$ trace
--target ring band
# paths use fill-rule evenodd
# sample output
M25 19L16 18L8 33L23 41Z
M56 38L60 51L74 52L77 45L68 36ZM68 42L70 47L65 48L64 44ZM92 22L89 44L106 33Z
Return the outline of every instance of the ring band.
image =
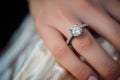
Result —
M70 41L74 38L72 37L77 37L81 35L83 31L83 28L88 26L88 24L84 24L80 25L73 25L70 29L71 35L66 41L67 44L70 45Z

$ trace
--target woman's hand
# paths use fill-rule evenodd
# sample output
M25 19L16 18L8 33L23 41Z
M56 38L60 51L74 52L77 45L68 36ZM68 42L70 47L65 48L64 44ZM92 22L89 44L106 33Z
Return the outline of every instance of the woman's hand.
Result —
M103 76L105 80L120 80L120 65L111 58L104 49L100 46L86 28L85 30L84 28L83 34L77 38L73 38L71 42L71 43L75 50L87 60L90 66L86 64L79 60L72 50L70 49L66 43L66 39L71 35L69 31L70 27L74 25L75 24L79 24L79 25L84 23L89 24L89 27L102 36L106 39L120 52L120 24L117 23L120 22L120 2L117 0L31 0L30 3L30 7L31 13L33 17L37 32L42 38L45 42L45 43L52 53L58 62L76 77L77 79L82 80L98 80L98 76L94 70L96 70L99 74Z

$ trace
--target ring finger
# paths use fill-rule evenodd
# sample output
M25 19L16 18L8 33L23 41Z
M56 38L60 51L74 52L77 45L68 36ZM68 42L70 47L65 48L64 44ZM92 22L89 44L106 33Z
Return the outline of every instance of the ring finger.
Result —
M77 50L77 52L85 58L93 68L97 70L106 80L116 80L116 78L118 78L120 74L120 65L112 59L100 45L99 45L88 31L87 29L84 29L83 33L80 37L76 38L73 39L72 42L73 47ZM70 25L79 24L80 24L80 21L79 21L75 19L74 19L67 21L64 20L69 20L67 19L66 19L61 21L63 22L59 25L57 23L56 27L58 25L58 30L64 34L67 38L71 35L69 31L70 27ZM59 20L58 22L60 22ZM65 24L63 25L61 24ZM66 27L65 25L66 24Z

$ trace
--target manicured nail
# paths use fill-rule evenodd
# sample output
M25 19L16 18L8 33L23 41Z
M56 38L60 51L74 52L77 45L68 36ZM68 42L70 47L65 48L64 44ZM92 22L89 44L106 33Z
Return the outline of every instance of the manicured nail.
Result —
M120 80L120 76L119 78L116 80Z
M96 77L92 76L91 76L87 79L90 80L98 80Z

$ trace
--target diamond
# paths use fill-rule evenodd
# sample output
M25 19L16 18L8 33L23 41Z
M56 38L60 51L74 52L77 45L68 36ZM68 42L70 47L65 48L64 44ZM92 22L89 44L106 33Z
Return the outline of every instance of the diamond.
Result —
M72 35L74 36L78 36L81 35L83 30L81 29L83 28L78 25L73 25L75 26L72 26L70 30Z

